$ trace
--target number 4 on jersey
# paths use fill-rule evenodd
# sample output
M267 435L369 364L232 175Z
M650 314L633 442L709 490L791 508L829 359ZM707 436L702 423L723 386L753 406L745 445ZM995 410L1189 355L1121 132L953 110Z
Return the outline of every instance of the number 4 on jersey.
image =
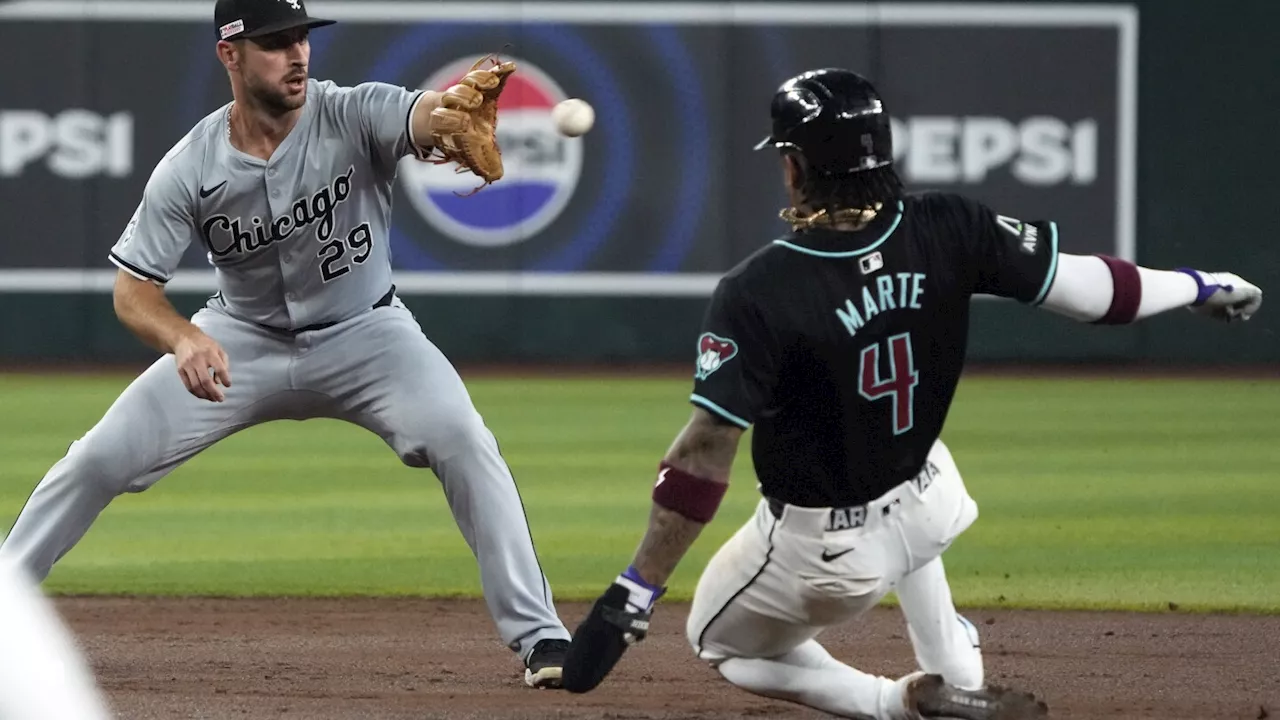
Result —
M886 341L888 345L890 358L890 373L888 378L881 378L879 366L880 354L880 343L866 347L861 352L859 374L859 393L870 402L890 395L893 403L893 428L895 436L904 433L913 427L914 390L919 381L919 375L914 365L910 335L905 333L889 337Z

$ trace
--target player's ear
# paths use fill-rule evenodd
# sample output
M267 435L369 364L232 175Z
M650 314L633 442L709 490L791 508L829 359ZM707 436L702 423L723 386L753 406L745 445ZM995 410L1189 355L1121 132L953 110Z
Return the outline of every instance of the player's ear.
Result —
M218 41L216 44L216 55L225 68L229 70L234 69L238 63L240 58L241 48L238 43L226 41Z

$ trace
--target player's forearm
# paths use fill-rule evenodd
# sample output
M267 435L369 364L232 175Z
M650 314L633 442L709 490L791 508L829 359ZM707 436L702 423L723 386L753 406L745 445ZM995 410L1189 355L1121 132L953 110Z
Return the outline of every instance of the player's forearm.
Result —
M1044 308L1083 322L1096 322L1103 318L1119 304L1137 304L1132 320L1140 320L1158 314L1190 305L1197 299L1198 286L1190 276L1182 272L1136 267L1137 274L1127 286L1119 288L1120 293L1127 293L1131 296L1117 303L1117 283L1111 268L1101 257L1061 254L1058 259L1058 267L1051 289L1044 302Z
M663 460L654 490L654 502L647 531L633 559L632 568L648 585L663 586L711 518L729 482L730 472L742 431L736 427L725 425L699 408L671 446Z
M647 583L656 586L664 586L679 563L700 534L706 524L688 519L675 512L654 504L651 513L648 528L632 562L632 566Z
M122 272L118 275L113 295L114 308L118 318L133 334L150 347L164 353L171 353L182 338L199 330L192 323L177 312L164 294L163 288L149 281L140 280Z

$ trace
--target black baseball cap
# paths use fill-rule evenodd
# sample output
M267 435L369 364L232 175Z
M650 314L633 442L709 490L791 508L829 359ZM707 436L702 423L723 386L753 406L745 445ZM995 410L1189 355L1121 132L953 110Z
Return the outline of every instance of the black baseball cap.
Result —
M311 28L335 24L336 21L308 16L303 0L217 0L215 8L215 37L220 40L231 40L259 37L299 27Z

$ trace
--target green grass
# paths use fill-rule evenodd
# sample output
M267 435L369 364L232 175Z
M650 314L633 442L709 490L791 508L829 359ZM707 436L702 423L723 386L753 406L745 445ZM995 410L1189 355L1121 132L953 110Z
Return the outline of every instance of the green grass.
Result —
M945 556L955 595L961 605L1063 608L1166 609L1280 612L1280 484L1275 409L1280 406L1280 383L1259 381L1049 380L974 378L963 383L944 435L981 510L981 518ZM404 467L378 437L334 420L270 423L232 437L178 469L147 492L119 497L53 572L45 587L55 593L259 595L476 595L479 575L431 472ZM469 384L520 483L540 556L558 599L594 597L629 559L646 524L654 465L689 414L687 379L482 379ZM130 377L0 376L0 530L7 530L33 486L76 438L96 422ZM671 597L687 599L706 560L751 512L757 497L746 444L726 502L672 579Z

